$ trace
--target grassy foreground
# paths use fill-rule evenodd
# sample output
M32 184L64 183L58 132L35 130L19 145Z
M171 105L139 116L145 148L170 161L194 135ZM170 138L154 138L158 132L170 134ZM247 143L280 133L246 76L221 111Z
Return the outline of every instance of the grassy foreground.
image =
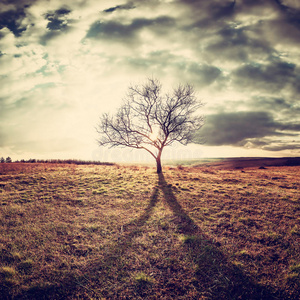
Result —
M20 164L0 164L0 291L1 299L300 299L300 198L299 167L270 167L266 169L250 168L242 170L209 169L204 167L164 168L164 175L158 176L153 168L143 167L56 165L44 164Z

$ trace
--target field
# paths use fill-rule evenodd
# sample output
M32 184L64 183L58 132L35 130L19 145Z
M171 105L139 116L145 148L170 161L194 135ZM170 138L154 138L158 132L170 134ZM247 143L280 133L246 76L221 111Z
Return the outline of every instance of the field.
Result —
M83 166L51 164L32 164L13 163L0 165L0 291L1 299L300 299L300 197L299 166L268 167L264 169L249 167L245 169L208 167L165 167L163 175L158 176L153 167L91 165Z

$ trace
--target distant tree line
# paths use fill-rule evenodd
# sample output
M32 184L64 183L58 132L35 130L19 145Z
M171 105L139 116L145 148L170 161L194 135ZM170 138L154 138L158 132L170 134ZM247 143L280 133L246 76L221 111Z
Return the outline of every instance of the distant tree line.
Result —
M67 164L86 165L92 165L90 164L97 165L114 165L114 163L107 162L91 161L82 160L72 159L45 159L47 160L41 159L30 159L26 160L24 159L20 159L22 160L17 160L13 162L16 163L44 163L63 164ZM2 163L12 163L12 159L9 157L8 156L5 160L2 156L0 159L1 164Z
M3 157L0 158L0 163L11 163L12 161L13 160L9 157L6 158L6 159Z

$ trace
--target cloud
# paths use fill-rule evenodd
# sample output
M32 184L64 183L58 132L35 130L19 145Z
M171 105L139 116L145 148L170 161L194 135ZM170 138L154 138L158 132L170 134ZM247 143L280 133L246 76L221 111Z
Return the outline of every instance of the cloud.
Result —
M292 0L275 0L275 2L278 6L281 11L288 21L290 23L299 28L300 28L299 15L300 11L300 7L299 2Z
M47 28L50 30L65 30L67 26L67 20L65 17L72 11L66 8L61 8L51 13L48 12L45 17L49 22L48 21Z
M236 5L236 1L234 0L223 0L205 1L183 0L179 0L178 3L189 6L194 12L198 13L200 12L203 16L205 13L209 14L207 18L209 17L213 19L220 19L220 18L232 16L233 13Z
M16 37L21 36L22 32L26 30L26 27L25 27L21 25L22 21L25 17L25 14L24 9L19 9L15 10L11 10L0 13L0 29L7 27Z
M207 51L207 57L213 60L217 56L220 60L224 59L243 63L255 59L268 59L272 54L273 56L274 51L267 42L251 34L251 29L246 27L238 27L235 25L230 25L222 28L215 33L216 40L208 44L205 50Z
M282 61L272 61L266 64L247 64L240 67L233 71L232 76L235 86L240 89L240 88L250 90L259 90L264 92L275 93L279 92L289 84L295 83L297 79L296 65L295 64Z
M299 150L300 148L300 143L295 143L297 142L291 143L282 143L281 141L277 144L270 143L265 146L261 148L264 150L271 151L278 151L291 150L289 151L295 150Z
M212 65L202 65L195 63L190 63L192 64L187 64L186 68L187 72L191 78L190 79L194 81L197 81L198 85L205 86L209 85L215 81L221 76L222 72L220 69Z
M113 7L103 10L103 12L107 13L111 13L117 10L130 10L136 8L136 7L133 2L128 2L130 3L127 3L123 5L118 5L114 7Z
M300 113L300 106L297 99L293 97L284 97L279 95L278 97L274 96L265 96L261 95L259 96L255 96L247 102L247 107L252 110L255 109L267 111L272 112L272 114L278 118L281 118L289 120L297 120Z
M199 132L199 136L198 141L201 142L204 140L206 145L213 146L229 145L238 146L245 146L252 139L256 140L255 146L261 146L262 144L258 145L257 138L285 136L289 136L293 137L299 135L300 123L291 123L275 121L270 113L262 111L241 111L243 112L224 113L209 115L205 118L205 124Z
M186 83L190 83L195 85L200 88L206 87L218 81L218 80L222 81L222 71L218 68L212 65L203 64L189 61L185 59L180 56L172 54L168 51L154 51L143 55L139 55L132 57L125 57L123 64L128 64L128 66L134 69L138 69L143 70L149 74L155 72L159 72L160 77L161 75L168 76L169 73L176 75L175 77L182 77L182 81Z
M46 45L49 41L54 39L58 37L63 33L67 33L72 28L69 24L73 22L73 20L69 19L68 15L71 13L71 10L66 7L61 7L61 8L54 11L49 11L45 14L45 18L48 22L47 26L46 27L46 31L40 38L40 42L42 45Z
M245 149L260 149L264 151L276 152L280 152L284 151L289 150L290 153L294 153L296 154L300 148L300 142L295 139L292 138L288 140L284 139L276 139L276 137L266 137L262 138L255 138L246 140L244 146Z
M133 19L129 24L124 24L119 21L97 21L91 25L90 29L87 33L86 38L102 39L107 40L113 40L119 42L127 42L131 41L136 38L138 38L137 35L142 29L147 28L157 33L162 32L161 27L166 28L171 28L175 23L174 19L167 16L161 16L154 19L140 18Z

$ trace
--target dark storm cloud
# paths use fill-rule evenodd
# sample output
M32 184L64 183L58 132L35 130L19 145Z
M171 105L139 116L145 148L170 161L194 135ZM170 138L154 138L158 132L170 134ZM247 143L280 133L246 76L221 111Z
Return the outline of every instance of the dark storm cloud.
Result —
M208 57L221 57L228 60L245 62L249 60L253 55L263 55L267 57L273 54L274 50L269 46L267 42L261 39L248 36L250 29L246 27L240 27L238 28L234 25L227 25L215 32L215 37L217 37L217 41L207 45L205 50Z
M299 1L297 0L284 1L278 0L261 0L257 1L247 0L242 0L244 1L239 1L237 7L238 7L237 14L249 15L256 16L262 16L263 18L255 25L253 25L253 30L256 26L256 31L260 32L264 32L265 39L270 40L276 44L284 43L295 44L293 43L299 44L300 24L300 14ZM265 12L268 14L277 13L277 17L266 18Z
M215 81L220 77L222 73L220 69L214 66L210 65L201 65L197 63L191 63L186 65L185 69L189 75L196 82L198 86L205 86L209 85Z
M129 3L122 5L118 5L114 7L109 8L104 10L105 13L111 13L117 10L127 10L134 9L136 7L133 2L129 2Z
M248 148L257 148L268 151L277 152L275 151L294 150L299 150L300 148L300 143L295 140L289 141L285 141L281 139L277 139L273 137L274 138L255 138L247 139L243 141L243 145Z
M242 1L237 1L237 5L240 11L250 14L256 13L260 13L263 11L258 11L265 7L268 7L275 11L280 13L282 17L285 17L285 19L291 22L295 22L295 24L299 23L299 4L297 7L298 0L285 1L279 0L240 0Z
M206 1L184 0L180 0L177 2L188 6L189 6L195 11L197 12L205 10L208 14L209 12L209 17L211 17L214 19L220 19L220 18L232 16L236 4L236 0L218 0Z
M59 9L54 12L54 16L63 16L68 14L72 11L66 7L63 7Z
M212 42L204 43L200 50L205 47L204 55L211 60L216 59L229 59L233 61L246 62L250 60L254 57L261 59L268 59L268 57L279 55L273 45L284 43L294 44L299 43L300 27L299 9L292 8L286 5L284 10L275 0L257 0L223 1L219 0L207 1L201 1L181 0L180 3L190 7L192 11L188 15L191 19L192 23L183 29L187 31L196 29L201 39L213 37ZM243 19L253 18L252 22L243 22ZM273 13L278 13L276 17L267 17Z
M283 13L288 21L292 24L299 28L300 28L300 21L299 17L300 13L300 8L293 7L291 2L290 5L285 4L283 1L279 0L274 0L276 4L277 4L279 8ZM296 4L296 1L295 2Z
M274 112L287 118L293 118L297 119L300 113L300 106L298 106L298 101L300 101L296 98L272 97L260 96L256 96L247 102L247 106L252 109L257 108L261 110Z
M182 27L183 32L196 32L202 40L205 38L210 38L216 34L216 32L222 28L227 26L228 21L232 21L235 11L235 1L226 0L224 1L177 1L183 6L190 9L189 13L185 16L186 20L189 20L189 24Z
M300 124L282 123L274 120L271 114L262 111L258 112L245 111L243 112L223 113L206 116L205 124L198 134L205 140L206 145L219 146L223 145L244 146L251 138L260 138L272 136L297 136L300 129Z
M62 30L66 28L67 26L67 25L64 20L55 19L51 19L47 25L47 28L51 30Z
M296 135L300 134L300 123L293 123L289 122L285 122L281 124L277 127L281 130L286 131L284 130L297 132L299 133L291 133L288 135Z
M230 17L233 15L235 6L236 4L236 0L231 0L227 1L218 2L220 3L219 7L218 5L214 6L212 2L210 2L211 6L209 7L209 11L214 19L218 19L226 17Z
M294 143L282 143L282 141L279 141L279 145L268 145L268 144L262 147L263 150L271 151L275 151L292 150L299 150L300 148L300 143L292 142Z
M47 24L47 28L51 30L62 30L66 29L67 25L66 19L64 17L70 13L72 11L68 9L63 7L55 11L47 13L45 17L50 22Z
M16 37L20 36L22 32L26 30L26 27L22 26L21 23L22 21L25 17L25 13L23 8L22 8L15 10L11 10L4 12L0 13L0 29L7 27Z
M1 0L1 4L9 5L13 4L14 5L17 7L23 6L27 7L32 4L36 2L37 1L39 0Z
M45 15L45 19L49 21L47 25L48 30L45 34L40 37L40 41L41 45L46 45L48 41L52 40L61 35L61 33L66 32L70 29L69 23L73 21L68 19L68 16L71 12L71 10L66 7L61 7L61 8L52 12L47 12Z
M218 68L212 65L203 64L189 61L183 59L182 57L173 55L168 51L154 51L156 52L151 52L146 56L138 56L130 57L126 58L126 63L131 67L135 69L140 69L146 72L150 73L153 71L158 70L162 73L169 74L167 73L178 74L178 76L182 76L184 80L196 85L198 87L203 87L208 86L218 80L222 78L222 71Z
M250 63L242 66L236 69L232 74L232 78L236 87L244 89L244 88L248 89L257 90L257 89L273 93L276 93L280 91L288 84L295 84L297 79L296 66L295 64L282 61L276 61L266 64Z
M17 37L21 36L22 32L26 30L26 27L22 26L21 23L22 21L26 16L25 10L33 4L39 0L1 0L0 5L0 30L5 27L12 31L15 36ZM5 9L6 6L13 7L8 10Z
M127 39L131 39L135 37L137 32L145 28L149 27L158 33L162 31L162 27L165 28L171 28L175 23L174 19L167 16L161 16L153 19L139 18L133 19L131 23L127 25L117 21L98 21L92 24L86 36L87 38L104 39L124 41Z

